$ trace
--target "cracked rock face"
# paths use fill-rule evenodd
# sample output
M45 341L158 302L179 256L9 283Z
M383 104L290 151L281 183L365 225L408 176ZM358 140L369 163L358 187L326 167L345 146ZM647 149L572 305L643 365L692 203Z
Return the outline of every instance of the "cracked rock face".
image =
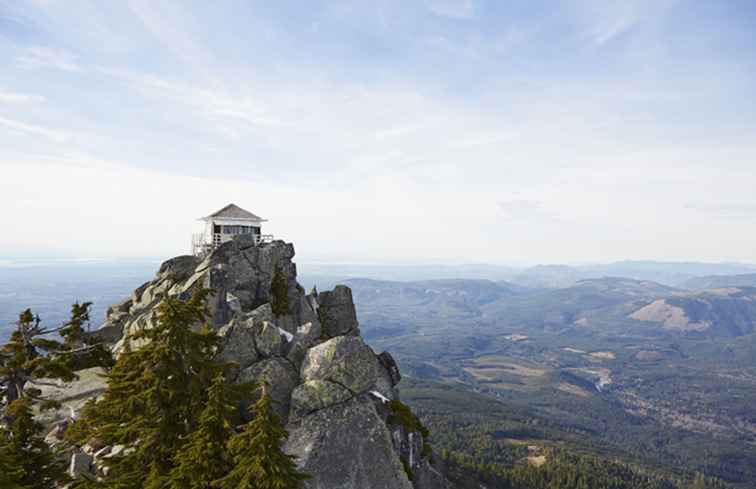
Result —
M314 412L346 401L353 398L354 394L347 389L340 385L326 380L308 380L297 386L292 393L291 401L292 413L292 417L297 418L301 418Z
M339 336L312 348L308 351L301 368L301 375L304 380L323 380L339 385L356 395L366 392L374 385L378 377L378 369L379 365L371 348L364 343L361 337L349 336Z
M234 318L250 312L270 301L270 285L277 268L284 275L289 285L287 295L292 306L291 318L277 318L283 328L299 323L302 315L312 318L314 312L303 309L301 288L296 281L296 266L292 261L294 254L294 245L280 241L255 245L252 238L243 235L220 246L202 261L193 256L180 256L167 261L160 267L155 279L137 288L130 299L111 308L105 323L95 335L102 340L116 343L114 350L118 352L122 350L129 336L141 329L153 327L156 320L154 310L164 297L188 297L201 287L213 290L208 302L211 325L217 329L227 324Z
M243 369L255 363L260 357L257 351L255 339L256 334L254 322L245 321L234 319L217 331L222 338L221 350L217 358L219 361L226 362L234 361Z
M319 294L317 299L319 307L318 312L323 329L327 336L332 338L343 335L359 335L359 326L350 288L342 285L337 285L333 291L326 291Z
M287 452L297 457L299 468L315 477L305 483L308 489L409 489L413 488L392 445L391 436L383 419L378 413L371 399L355 398L350 401L322 409L289 426L290 436L285 446Z
M267 384L269 393L274 403L274 407L278 413L285 418L288 414L292 393L299 382L299 377L293 366L285 358L274 358L266 359L254 364L240 372L237 381L240 383L249 382L258 383L263 382ZM246 401L244 407L247 408L252 404L255 398Z
M187 255L164 262L154 280L139 287L129 299L110 308L106 322L94 335L112 345L117 354L127 343L139 347L128 336L141 329L153 327L157 319L155 309L163 298L170 296L186 299L200 288L211 288L207 304L211 323L221 338L217 360L236 363L232 378L239 383L266 383L275 407L286 423L290 436L284 450L297 457L299 467L312 477L305 482L306 489L431 489L448 487L444 479L421 453L424 441L419 433L409 433L388 424L390 401L398 398L399 369L389 353L376 354L361 338L351 291L347 286L337 286L334 290L307 294L297 282L293 245L279 241L256 245L250 237L242 235L222 245L202 260ZM270 305L270 285L277 268L288 281L289 314L276 318ZM73 461L77 472L85 472L87 459L81 456ZM245 409L256 400L256 393L242 403ZM100 453L110 453L117 447L104 447ZM91 450L96 467L99 455ZM412 482L404 468L412 470Z

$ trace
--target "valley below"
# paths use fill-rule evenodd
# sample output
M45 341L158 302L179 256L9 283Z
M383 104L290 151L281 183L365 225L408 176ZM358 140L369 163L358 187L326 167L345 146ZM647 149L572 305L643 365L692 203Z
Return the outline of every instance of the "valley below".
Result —
M366 336L377 348L392 351L411 378L402 389L408 402L423 413L434 432L467 433L476 440L443 443L449 446L490 446L475 457L501 464L527 463L530 455L519 446L524 439L531 448L565 447L599 456L628 460L650 470L681 477L687 472L700 472L748 487L756 476L756 346L750 308L755 292L749 288L692 292L645 281L612 278L584 280L560 289L520 289L509 283L496 284L464 280L414 284L357 280L346 281L353 289ZM678 304L677 324L703 321L707 326L684 329L666 327L666 316L637 318L636 312L658 302ZM450 396L461 396L460 403L450 402L440 408ZM469 425L461 421L471 415Z
M756 276L739 275L693 278L683 275L661 283L637 275L632 278L607 277L549 276L549 284L543 284L542 274L499 277L494 269L488 278L407 280L408 270L397 281L373 270L374 279L351 277L366 270L324 271L304 268L303 285L325 288L341 282L352 288L363 335L376 351L388 350L397 359L404 377L401 384L402 398L417 411L433 434L433 445L440 453L485 465L507 467L548 464L554 449L628 463L650 473L687 480L700 472L739 487L752 487L756 477L756 329ZM6 331L22 308L30 307L52 325L66 317L72 301L94 301L93 329L107 308L149 278L153 263L0 270L0 314Z

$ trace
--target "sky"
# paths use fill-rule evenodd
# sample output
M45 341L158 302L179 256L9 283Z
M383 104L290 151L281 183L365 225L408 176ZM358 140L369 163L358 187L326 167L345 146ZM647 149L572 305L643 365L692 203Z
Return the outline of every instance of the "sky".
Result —
M516 264L601 262L624 259L692 260L756 262L756 4L751 0L546 0L194 1L0 0L0 257L166 257L186 253L198 219L232 202L270 220L263 230L295 244L300 261L340 263L475 263Z

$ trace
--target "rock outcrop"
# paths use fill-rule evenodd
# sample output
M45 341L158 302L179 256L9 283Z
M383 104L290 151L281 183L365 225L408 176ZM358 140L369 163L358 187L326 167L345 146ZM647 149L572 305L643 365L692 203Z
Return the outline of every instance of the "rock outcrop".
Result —
M396 386L401 378L397 365L387 351L377 356L361 337L351 289L338 285L334 290L308 294L298 285L293 245L280 241L256 244L249 236L240 236L219 247L203 259L192 256L182 256L167 261L160 268L155 279L141 286L126 300L109 308L105 324L94 334L102 341L110 343L116 355L127 345L140 347L131 337L140 329L153 327L157 319L156 308L164 297L188 298L201 288L211 289L207 302L211 325L223 339L217 358L236 364L234 380L240 382L265 380L291 435L284 449L296 457L300 468L312 477L305 483L308 489L440 489L450 487L447 481L432 465L426 439L416 427L408 426L395 411L401 407ZM97 459L124 447L86 447L72 457L71 473L79 474L97 465ZM276 273L282 274L287 283L288 314L275 317L271 304L271 284Z

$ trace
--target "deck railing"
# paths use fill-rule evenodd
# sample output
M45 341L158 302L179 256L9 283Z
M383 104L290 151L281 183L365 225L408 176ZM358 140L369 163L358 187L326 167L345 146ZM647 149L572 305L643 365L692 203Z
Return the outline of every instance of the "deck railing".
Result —
M255 244L268 243L270 243L274 240L274 236L271 234L263 234L259 235L255 235Z
M205 256L211 252L222 243L222 234L214 234L210 237L205 233L196 233L192 235L192 242L191 246L192 254L196 256ZM270 234L259 234L254 235L254 244L257 245L274 242L274 235Z

